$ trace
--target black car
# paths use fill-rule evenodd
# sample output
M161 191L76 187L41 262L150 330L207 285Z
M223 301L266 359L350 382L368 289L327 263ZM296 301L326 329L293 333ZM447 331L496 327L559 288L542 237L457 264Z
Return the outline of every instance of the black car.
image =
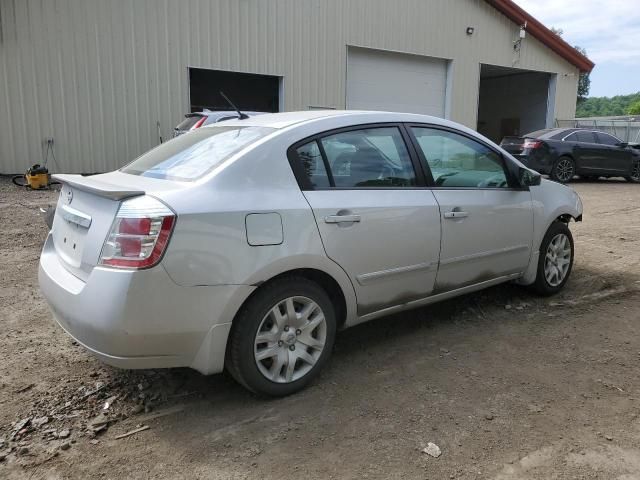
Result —
M640 150L637 145L632 146L607 133L589 129L575 128L556 128L536 131L520 137L506 137L501 141L501 146L524 164L540 173L549 175L552 179L566 184L576 175L589 179L595 179L601 177L622 177L632 182L640 182Z

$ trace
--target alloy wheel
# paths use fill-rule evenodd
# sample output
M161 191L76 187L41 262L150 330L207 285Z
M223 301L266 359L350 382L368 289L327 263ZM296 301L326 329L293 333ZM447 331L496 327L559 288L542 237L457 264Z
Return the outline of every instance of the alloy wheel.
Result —
M254 357L260 373L267 379L277 383L291 383L303 377L312 369L319 359L325 347L327 336L327 323L323 312L319 305L311 299L303 296L293 296L280 301L268 311L262 320L256 334L254 342Z
M556 166L556 176L560 181L564 183L569 181L573 178L574 174L574 167L573 163L570 159L566 158L561 158L558 162Z
M636 161L633 166L632 172L631 175L631 179L635 182L640 182L640 161Z
M555 287L561 284L567 275L570 266L572 250L570 241L566 234L560 233L553 237L547 249L544 266L544 271L546 280L550 286Z

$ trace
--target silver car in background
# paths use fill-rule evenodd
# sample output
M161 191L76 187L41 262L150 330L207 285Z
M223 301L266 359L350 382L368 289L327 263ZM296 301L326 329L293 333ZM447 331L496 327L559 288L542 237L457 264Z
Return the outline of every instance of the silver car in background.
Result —
M56 175L63 184L53 225L40 258L39 283L57 322L80 343L106 363L125 368L191 367L207 375L227 369L244 387L261 394L279 396L297 391L313 379L329 358L337 330L400 311L425 305L509 281L532 286L544 296L558 292L567 283L575 252L568 222L582 219L582 203L572 188L542 179L490 141L467 128L442 119L412 114L340 111L311 111L263 115L204 127L158 146L118 171L94 176Z
M173 133L173 137L179 136L188 132L208 125L233 119L238 119L239 115L237 111L215 111L204 109L203 111L190 113L185 114L185 119L178 124L174 129ZM244 112L242 113L250 117L264 114L264 112Z

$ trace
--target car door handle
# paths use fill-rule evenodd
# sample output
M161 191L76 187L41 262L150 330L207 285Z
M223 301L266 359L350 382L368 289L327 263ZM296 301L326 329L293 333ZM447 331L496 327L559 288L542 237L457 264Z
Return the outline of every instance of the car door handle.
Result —
M469 216L469 212L459 211L453 211L449 212L445 212L443 216L444 218L449 219L454 219L465 218Z
M325 223L331 224L344 223L352 223L361 221L360 215L354 214L350 214L346 215L331 215L324 218Z

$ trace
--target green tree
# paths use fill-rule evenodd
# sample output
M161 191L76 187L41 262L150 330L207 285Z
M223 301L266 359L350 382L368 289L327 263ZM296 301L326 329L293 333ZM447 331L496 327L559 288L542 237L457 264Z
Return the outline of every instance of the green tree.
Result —
M637 100L628 107L627 113L630 115L640 115L640 100Z
M628 95L620 95L612 97L593 97L587 98L577 106L576 117L611 116L618 116L637 113L630 113L631 106L636 103L640 103L640 92Z
M582 104L587 98L589 93L590 87L590 73L586 72L580 72L578 81L577 102L578 105ZM563 29L559 28L551 27L551 31L555 34L561 37L564 33ZM586 49L579 46L575 46L573 47L583 55L587 56Z
M590 72L580 72L578 81L577 100L577 104L584 102L588 96L590 88ZM579 46L574 46L574 48L585 56L587 56L586 49Z
M581 72L579 76L578 84L577 97L577 102L580 103L584 102L588 96L590 89L590 78L589 73Z

